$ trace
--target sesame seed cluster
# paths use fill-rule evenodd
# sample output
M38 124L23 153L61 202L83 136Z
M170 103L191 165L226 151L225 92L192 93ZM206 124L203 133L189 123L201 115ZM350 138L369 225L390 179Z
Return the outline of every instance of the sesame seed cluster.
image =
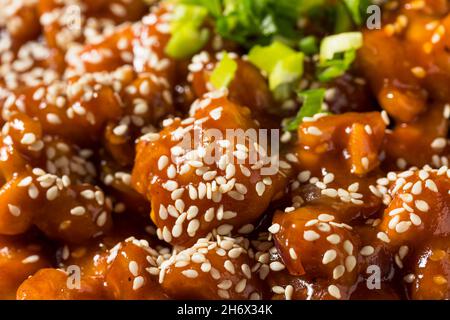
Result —
M184 59L175 59L165 50L174 36L173 24L178 14L174 2L162 1L149 5L140 0L89 1L85 0L6 0L0 3L0 299L220 299L243 300L278 299L450 299L450 148L448 136L450 109L448 54L445 44L450 31L448 8L429 8L425 1L398 0L387 3L381 30L363 30L364 42L357 55L358 67L325 84L317 82L310 68L320 57L316 54L304 57L305 72L297 84L300 91L326 86L321 111L303 117L292 131L286 125L306 101L293 95L280 101L270 86L270 73L258 69L236 42L222 37L208 22L205 27L211 35L202 50ZM213 77L227 61L236 67L232 78L225 87L215 88ZM372 272L377 276L374 290Z

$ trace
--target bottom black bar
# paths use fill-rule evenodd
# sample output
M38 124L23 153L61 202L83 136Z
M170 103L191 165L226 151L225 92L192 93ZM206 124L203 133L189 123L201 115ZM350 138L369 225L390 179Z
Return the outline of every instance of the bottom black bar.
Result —
M176 301L0 301L0 306L7 315L9 310L16 317L22 315L41 315L47 318L63 319L67 315L72 319L89 320L98 316L104 319L108 316L130 320L137 317L153 320L182 319L278 319L311 319L311 316L357 318L372 316L380 319L392 316L394 312L402 312L402 319L410 315L415 317L424 316L429 317L431 309L433 314L447 314L450 309L450 302L446 301L254 301L181 301Z

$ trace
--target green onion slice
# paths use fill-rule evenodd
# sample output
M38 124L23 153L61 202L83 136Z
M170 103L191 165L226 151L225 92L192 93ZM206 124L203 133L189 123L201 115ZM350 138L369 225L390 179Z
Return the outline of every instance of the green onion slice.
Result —
M210 81L213 86L217 89L223 88L228 86L233 79L236 72L238 66L236 62L230 58L228 54L225 52L221 61L217 63L210 77Z

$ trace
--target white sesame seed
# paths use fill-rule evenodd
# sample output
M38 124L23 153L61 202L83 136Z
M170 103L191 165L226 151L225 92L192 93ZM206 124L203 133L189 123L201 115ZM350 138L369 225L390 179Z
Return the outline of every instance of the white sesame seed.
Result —
M333 270L333 279L336 280L340 278L344 273L345 271L345 267L343 265L340 265L336 266Z
M432 141L431 146L434 150L439 150L445 148L447 144L447 142L445 138L439 137L441 138L437 138Z
M341 240L339 235L335 234L333 234L331 235L326 238L328 242L333 243L331 244L336 244L340 243Z
M80 216L85 214L86 213L86 209L85 208L81 206L79 206L72 208L70 211L71 215Z
M25 133L22 138L21 140L21 144L27 145L31 145L35 143L36 141L36 136L32 133Z
M345 265L346 269L348 272L352 272L355 267L357 263L356 257L352 255L348 256L347 256L345 260Z
M403 233L407 231L410 227L411 226L411 222L409 221L401 221L396 225L395 229L397 233Z
M326 265L327 264L333 261L337 256L337 254L335 250L331 249L325 252L322 260L322 264Z
M138 275L138 269L139 271L138 265L136 261L130 261L128 266L129 268L130 273L134 276L137 277Z
M426 188L427 188L432 191L434 192L438 192L438 189L434 181L429 179L427 180L426 180L425 184Z
M189 270L184 270L181 272L185 277L190 278L196 278L198 276L198 272L196 270L188 269Z
M22 260L22 263L25 264L34 263L38 261L40 257L37 255L32 255L30 256L29 256Z
M98 217L96 222L97 226L102 227L104 226L107 220L107 212L105 211L103 211Z
M365 246L360 250L360 254L364 256L369 256L373 254L375 250L372 246L368 245L366 246Z
M378 232L377 234L377 238L384 242L389 243L390 241L390 240L387 234L383 232Z
M224 263L224 268L229 272L232 274L235 274L235 269L233 264L230 260L226 260Z
M139 277L134 278L133 283L133 290L137 290L143 286L144 284L144 278L141 276L137 276Z
M246 278L242 279L236 284L235 288L235 292L237 293L241 293L245 290L247 282Z
M422 222L420 217L417 215L413 213L410 213L410 219L413 225L417 226L421 225Z
M332 296L337 299L341 299L341 295L340 291L338 287L334 285L330 285L329 287L328 285L328 293Z
M421 211L424 212L428 212L430 208L427 202L423 200L416 200L415 203L416 208Z
M349 240L345 240L343 245L344 249L347 253L347 254L351 255L353 254L353 250L354 246L353 245Z
M280 271L284 269L285 269L285 265L280 262L276 261L270 263L270 269L273 271Z
M16 217L20 216L21 212L20 208L17 206L10 204L8 204L8 207L9 211L11 214L12 215Z
M285 289L285 294L286 300L292 300L292 296L293 296L294 289L292 285L287 285Z
M312 230L306 230L308 231L304 231L304 235L303 236L306 241L311 241L311 242L316 240L320 238L320 235L316 232Z
M280 225L276 223L274 224L270 227L268 229L269 232L273 234L275 234L279 232L280 230Z

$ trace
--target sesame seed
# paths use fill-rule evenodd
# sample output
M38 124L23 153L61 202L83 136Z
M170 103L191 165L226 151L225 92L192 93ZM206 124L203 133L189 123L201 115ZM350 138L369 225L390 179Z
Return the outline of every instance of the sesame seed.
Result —
M322 131L316 127L314 126L309 126L308 128L307 126L306 132L311 135L318 136L322 135Z
M198 276L198 272L194 270L190 269L186 270L184 270L181 272L185 277L190 278L196 278Z
M76 207L75 207L70 210L71 215L80 216L85 214L86 213L86 209L84 207L80 206Z
M193 237L200 226L200 224L199 220L195 219L194 219L190 221L188 225L187 230L189 236Z
M22 263L25 264L34 263L38 261L40 257L37 255L32 255L30 256L29 256L22 260Z
M372 246L368 245L369 246L365 246L360 250L360 254L364 256L369 256L373 254L375 250Z
M144 278L141 276L137 276L139 277L134 278L133 282L133 286L132 288L133 290L137 290L143 286L144 284Z
M226 235L230 234L233 228L233 226L228 224L226 224L219 226L217 229L217 233L220 235Z
M129 264L129 270L132 275L136 277L138 276L138 265L136 261L130 261Z
M437 138L432 141L431 146L434 150L439 150L445 148L447 144L447 142L445 138L439 137L441 138Z
M321 190L321 194L329 197L334 198L338 196L338 191L336 189L329 188Z
M320 214L318 217L318 219L325 222L329 222L334 220L336 218L332 215L328 214Z
M353 245L349 240L345 240L343 245L344 249L349 255L353 254Z
M356 265L357 264L356 257L352 255L348 256L347 256L345 260L345 265L346 269L348 272L352 272Z
M387 234L383 232L378 232L377 234L377 238L384 242L389 243L390 241L390 240Z
M388 115L386 111L384 109L383 111L382 109L381 114L382 119L386 125L389 125L390 124L390 120Z
M332 244L339 244L341 240L339 235L337 234L333 234L331 235L326 238L328 242L330 242Z
M285 269L285 265L280 262L276 261L270 263L270 269L273 271L280 271L284 269Z
M241 279L236 285L235 288L235 292L238 293L242 293L244 291L247 284L247 280L244 278L245 279Z
M285 294L286 300L292 300L292 296L293 296L294 289L292 285L287 285L289 286L286 286L285 290Z
M337 254L335 250L331 249L325 252L322 260L322 264L326 265L327 264L333 261L337 256Z
M410 213L410 219L413 225L417 226L421 225L422 222L420 217L417 215L413 213Z
M262 196L265 191L265 187L266 188L264 183L260 181L256 185L256 191L259 196Z
M225 280L221 281L221 282L217 284L217 287L224 290L227 290L231 288L233 283L232 282L231 280Z
M415 203L416 208L423 212L428 212L430 208L429 207L428 203L426 201L422 200L416 200Z
M329 287L328 285L328 292L329 294L337 299L341 299L341 295L340 291L338 287L334 285L330 285Z
M25 133L22 138L21 140L21 144L27 145L31 145L35 143L36 141L36 136L32 133Z
M233 264L230 260L226 260L224 263L224 268L229 272L232 274L235 274L235 269Z
M426 180L425 184L426 188L427 188L432 191L434 192L438 192L438 189L434 181L429 179L427 180Z
M344 273L345 271L345 267L343 265L340 265L336 266L333 270L333 279L336 280L340 278Z
M307 230L309 231L305 231L303 236L306 241L311 241L311 242L316 240L320 238L320 235L316 232L312 230Z
M274 224L270 227L268 229L269 232L273 234L275 234L279 232L280 230L280 225L276 223Z
M279 294L285 294L285 289L283 287L279 286L274 286L271 288L274 293Z
M8 204L8 208L10 213L14 216L16 217L20 216L21 212L20 208L17 206L10 204Z
M103 211L98 217L96 222L97 226L102 227L106 224L107 218L107 212L105 211Z

